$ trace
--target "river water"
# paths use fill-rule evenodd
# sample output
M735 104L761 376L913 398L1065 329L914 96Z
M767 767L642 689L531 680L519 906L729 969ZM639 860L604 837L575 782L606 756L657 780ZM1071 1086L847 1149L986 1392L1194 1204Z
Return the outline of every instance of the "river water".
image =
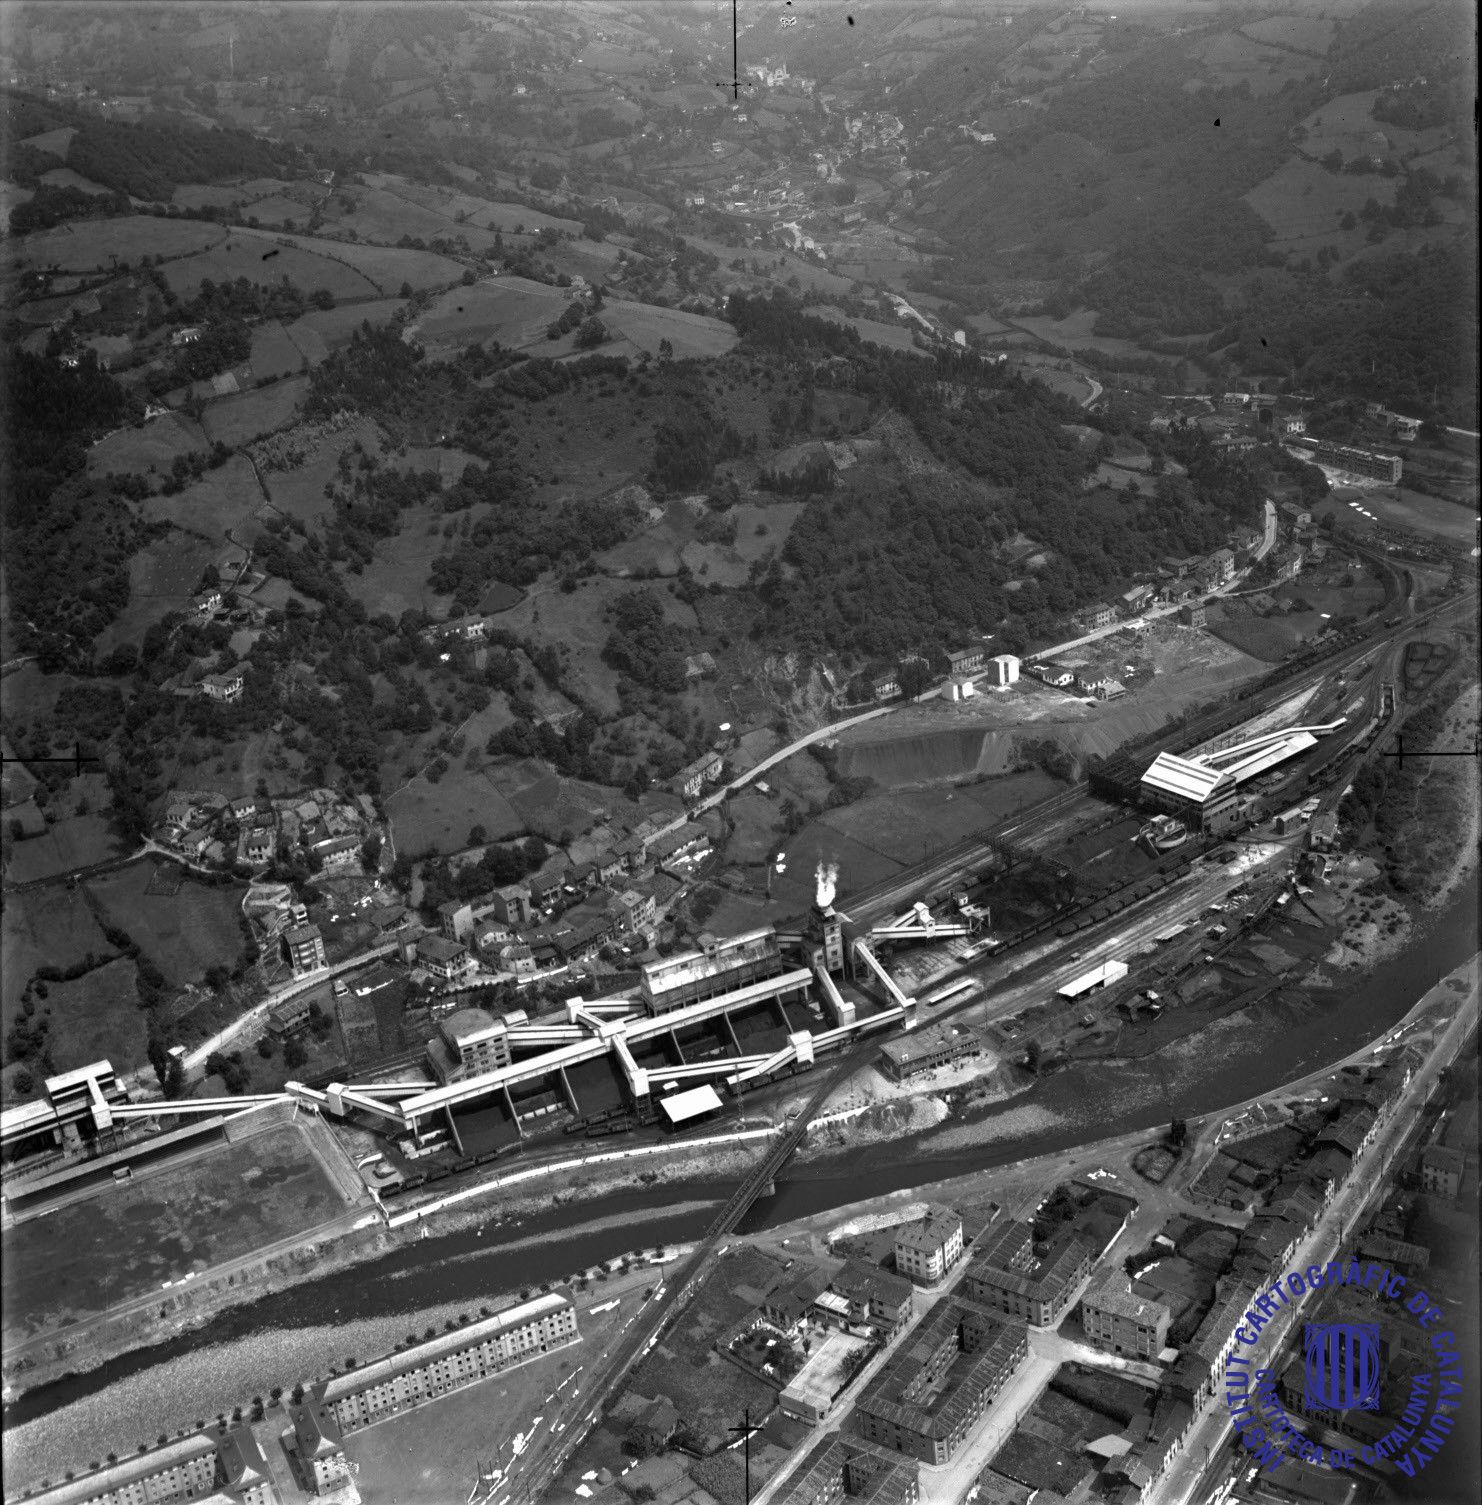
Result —
M1400 1019L1442 975L1465 962L1478 948L1478 882L1475 870L1441 910L1420 925L1401 954L1358 979L1296 1003L1275 997L1134 1065L1083 1064L1058 1072L1008 1102L916 1135L791 1165L774 1196L754 1208L742 1232L764 1229L875 1197L1166 1123L1170 1117L1202 1115L1284 1085L1361 1047ZM372 1262L356 1265L223 1313L201 1328L112 1361L104 1370L71 1376L27 1392L5 1409L8 1426L30 1420L184 1353L268 1328L314 1327L336 1312L340 1320L408 1314L442 1302L484 1303L639 1249L698 1238L714 1210L693 1211L695 1201L724 1201L734 1184L701 1179L647 1191L629 1191L561 1207L511 1224L490 1224L420 1240ZM665 1215L675 1204L691 1204L681 1216ZM609 1223L598 1232L583 1229L598 1219Z

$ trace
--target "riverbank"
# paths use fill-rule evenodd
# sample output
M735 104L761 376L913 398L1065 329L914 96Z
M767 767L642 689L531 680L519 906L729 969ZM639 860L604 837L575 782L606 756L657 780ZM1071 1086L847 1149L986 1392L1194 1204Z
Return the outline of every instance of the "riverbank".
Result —
M95 1387L47 1413L6 1427L3 1442L7 1477L35 1481L87 1461L76 1449L79 1436L98 1439L90 1451L131 1451L139 1441L192 1424L315 1377L351 1357L366 1363L411 1337L488 1303L497 1306L517 1298L522 1287L557 1281L593 1266L592 1246L605 1245L604 1260L635 1252L633 1234L640 1225L650 1249L660 1227L705 1225L720 1189L701 1186L684 1201L644 1188L649 1207L615 1209L552 1233L550 1205L534 1220L511 1215L497 1221L461 1211L439 1226L439 1235L399 1251L390 1269L356 1272L352 1284L326 1285L318 1298L298 1302L313 1318L263 1302L251 1311L244 1331L153 1362L122 1377L94 1376ZM1139 1147L1160 1137L1165 1120L1025 1156L1019 1148L1052 1128L1058 1116L1033 1105L1017 1105L976 1126L950 1125L917 1137L912 1161L866 1177L848 1174L837 1156L820 1156L787 1182L753 1229L737 1237L774 1247L787 1243L820 1252L848 1231L905 1219L925 1201L973 1203L1039 1195L1056 1181L1102 1165L1125 1166ZM1186 1115L1196 1135L1257 1099L1307 1095L1346 1063L1434 1010L1450 1010L1476 991L1482 958L1474 955L1418 998L1413 993L1377 1037L1329 1058L1321 1070L1224 1107ZM652 1268L594 1285L581 1302L603 1302L656 1280ZM523 1279L500 1278L490 1270L490 1255L502 1266L524 1253ZM383 1310L360 1316L348 1305L370 1286ZM789 1216L801 1193L823 1186L822 1202ZM457 1286L462 1294L426 1300L429 1286ZM942 1155L948 1143L968 1152L955 1164ZM1103 1104L1092 1122L1107 1123L1111 1115ZM990 1143L999 1153L985 1164L983 1150Z

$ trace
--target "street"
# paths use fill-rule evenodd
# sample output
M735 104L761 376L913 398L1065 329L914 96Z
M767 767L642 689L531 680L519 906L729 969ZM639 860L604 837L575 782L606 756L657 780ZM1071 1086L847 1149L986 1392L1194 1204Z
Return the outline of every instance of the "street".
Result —
M1370 1202L1384 1194L1386 1176L1409 1135L1443 1068L1453 1059L1477 1022L1479 990L1475 970L1470 988L1443 1029L1439 1031L1387 1124L1355 1164L1348 1181L1289 1259L1289 1269L1298 1270L1335 1259L1344 1251L1345 1240ZM1203 1472L1230 1432L1230 1415L1219 1387L1193 1426L1180 1455L1149 1497L1150 1505L1198 1505L1208 1497ZM1311 1296L1310 1292L1282 1307L1262 1335L1262 1354L1272 1354L1285 1341ZM1269 1275L1274 1282L1282 1272L1272 1271Z

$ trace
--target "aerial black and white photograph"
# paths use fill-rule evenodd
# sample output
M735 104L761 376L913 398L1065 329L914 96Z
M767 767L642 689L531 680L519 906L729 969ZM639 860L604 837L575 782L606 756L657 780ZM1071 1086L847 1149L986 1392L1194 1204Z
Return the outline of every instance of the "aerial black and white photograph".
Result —
M1482 424L1479 420L1478 13L1459 0L0 0L0 1469L4 1505L1474 1505L1482 1501L1478 1018L1482 987Z

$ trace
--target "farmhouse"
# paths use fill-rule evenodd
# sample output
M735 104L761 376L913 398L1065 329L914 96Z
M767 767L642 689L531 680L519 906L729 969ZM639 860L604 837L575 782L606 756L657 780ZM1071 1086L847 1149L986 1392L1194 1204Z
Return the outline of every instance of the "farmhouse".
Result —
M1074 671L1062 665L1047 662L1025 665L1027 672L1049 685L1062 688L1071 686L1075 680Z
M671 782L675 792L686 798L696 798L706 783L713 783L720 778L723 766L723 760L718 752L711 751L698 758L681 770Z
M276 833L271 824L240 830L237 846L237 856L239 861L252 866L269 861L272 857L276 842Z
M222 703L231 703L240 699L244 685L244 678L241 669L237 668L227 672L207 675L200 681L199 690L206 697Z
M359 865L360 855L360 839L351 834L332 838L318 843L310 850L321 859L326 871L342 871Z
M310 1003L306 994L301 994L272 1007L269 1011L268 1022L269 1032L277 1038L284 1038L307 1026L310 1016Z
M222 605L222 595L219 589L210 588L194 596L191 603L193 614L200 616L210 615Z
M419 963L435 976L447 983L452 983L477 969L477 961L461 943L449 941L440 936L430 935L417 940L417 958Z

